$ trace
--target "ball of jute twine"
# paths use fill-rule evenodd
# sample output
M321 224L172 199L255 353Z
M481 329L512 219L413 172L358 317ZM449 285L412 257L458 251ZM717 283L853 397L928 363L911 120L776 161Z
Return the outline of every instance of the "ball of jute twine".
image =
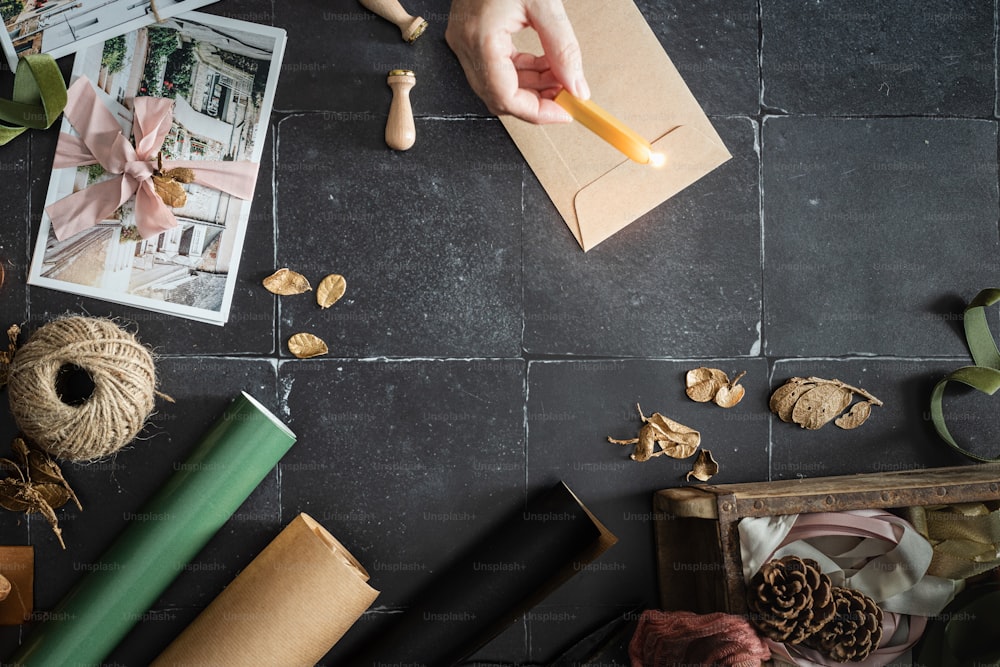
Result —
M65 317L48 323L39 328L15 354L9 369L8 387L10 407L17 425L30 440L55 457L75 461L88 461L113 454L135 438L154 408L156 376L152 354L132 335L108 319L85 317ZM58 375L66 368L75 367L87 372L94 385L91 395L76 404L66 404L57 391Z

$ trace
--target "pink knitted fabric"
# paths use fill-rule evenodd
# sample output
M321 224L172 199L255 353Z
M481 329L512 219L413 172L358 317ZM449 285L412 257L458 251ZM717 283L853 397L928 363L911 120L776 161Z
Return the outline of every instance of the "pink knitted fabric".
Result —
M703 615L685 611L648 610L643 612L629 646L629 651L632 667L669 667L699 665L707 667L760 667L763 660L770 659L770 652L745 618L720 612Z

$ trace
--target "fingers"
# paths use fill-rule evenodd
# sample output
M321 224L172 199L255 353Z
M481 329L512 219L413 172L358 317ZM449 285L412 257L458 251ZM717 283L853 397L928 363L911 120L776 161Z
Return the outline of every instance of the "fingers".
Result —
M564 86L577 96L590 97L582 72L579 46L559 0L453 0L449 22L445 36L448 44L457 56L472 89L483 101L491 112L499 115L508 114L533 123L571 122L571 116L551 99ZM519 52L514 48L512 35L531 24L539 34L546 55L540 56Z
M581 50L570 22L563 7L561 0L536 0L527 5L527 18L538 34L549 64L557 80L574 95L582 99L589 99L590 91L583 70Z

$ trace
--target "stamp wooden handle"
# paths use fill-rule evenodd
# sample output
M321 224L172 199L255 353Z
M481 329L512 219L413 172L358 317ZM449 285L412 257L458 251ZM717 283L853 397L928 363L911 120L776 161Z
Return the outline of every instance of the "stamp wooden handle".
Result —
M399 27L403 39L408 42L412 42L418 38L428 26L427 21L420 17L415 17L406 12L398 0L359 0L364 7L395 24Z
M409 92L416 82L414 73L409 70L391 70L386 81L394 93L390 107L385 134L385 139L388 146L396 150L408 150L415 142L415 128L411 105L409 97Z

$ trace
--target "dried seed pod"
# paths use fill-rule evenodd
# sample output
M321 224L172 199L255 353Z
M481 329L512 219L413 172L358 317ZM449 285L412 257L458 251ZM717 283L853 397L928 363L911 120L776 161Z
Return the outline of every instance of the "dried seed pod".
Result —
M687 474L685 479L689 482L692 476L703 482L708 481L712 477L719 472L719 465L714 459L710 450L706 449L702 449L699 453L691 469Z
M346 293L346 280L342 275L336 274L330 274L323 278L316 290L316 297L318 305L322 308L328 308L338 301Z
M837 426L843 429L848 430L856 428L861 425L867 420L871 413L872 404L867 401L860 401L851 406L850 411L837 418L834 422Z
M812 430L818 429L834 418L851 403L852 395L848 390L829 384L822 384L814 387L799 397L795 404L792 415L793 421L804 428Z
M784 422L792 422L792 413L795 403L803 393L814 386L803 378L793 377L780 387L773 393L769 404L770 410L776 414Z
M186 203L187 193L179 182L167 176L154 174L152 178L154 190L167 206L175 208L183 207Z
M290 337L287 344L290 352L296 357L301 359L319 356L327 354L329 350L326 344L323 340L312 334L308 333L299 333Z
M863 389L849 385L837 379L830 380L811 376L807 378L795 377L789 380L772 394L769 404L770 409L781 419L787 422L792 421L807 429L818 429L836 417L848 407L857 394L865 399L853 406L849 412L836 419L835 423L842 428L847 429L855 428L865 422L870 415L872 406L883 406L882 401Z
M282 295L292 295L299 294L313 290L307 278L301 274L283 267L263 280L264 287L269 291L275 294Z
M687 396L697 402L706 402L713 401L721 407L728 408L732 407L739 403L745 394L745 389L737 383L745 375L746 371L741 372L731 382L726 372L715 368L701 367L688 371L685 378Z
M745 389L742 385L738 384L739 380L746 374L746 370L737 375L734 379L718 389L714 398L714 402L719 406L725 408L731 408L740 402L743 398L745 394Z
M673 458L687 458L695 452L700 444L701 437L699 432L666 417L656 412L648 418L643 415L641 408L636 405L643 423L637 438L621 440L608 437L609 443L623 445L636 445L630 459L641 462L665 454ZM658 445L659 451L655 450Z
M9 595L12 589L11 582L7 578L0 574L0 602L6 599Z
M687 372L685 378L687 396L697 402L707 402L712 401L720 387L729 384L728 376L720 369L700 367Z

